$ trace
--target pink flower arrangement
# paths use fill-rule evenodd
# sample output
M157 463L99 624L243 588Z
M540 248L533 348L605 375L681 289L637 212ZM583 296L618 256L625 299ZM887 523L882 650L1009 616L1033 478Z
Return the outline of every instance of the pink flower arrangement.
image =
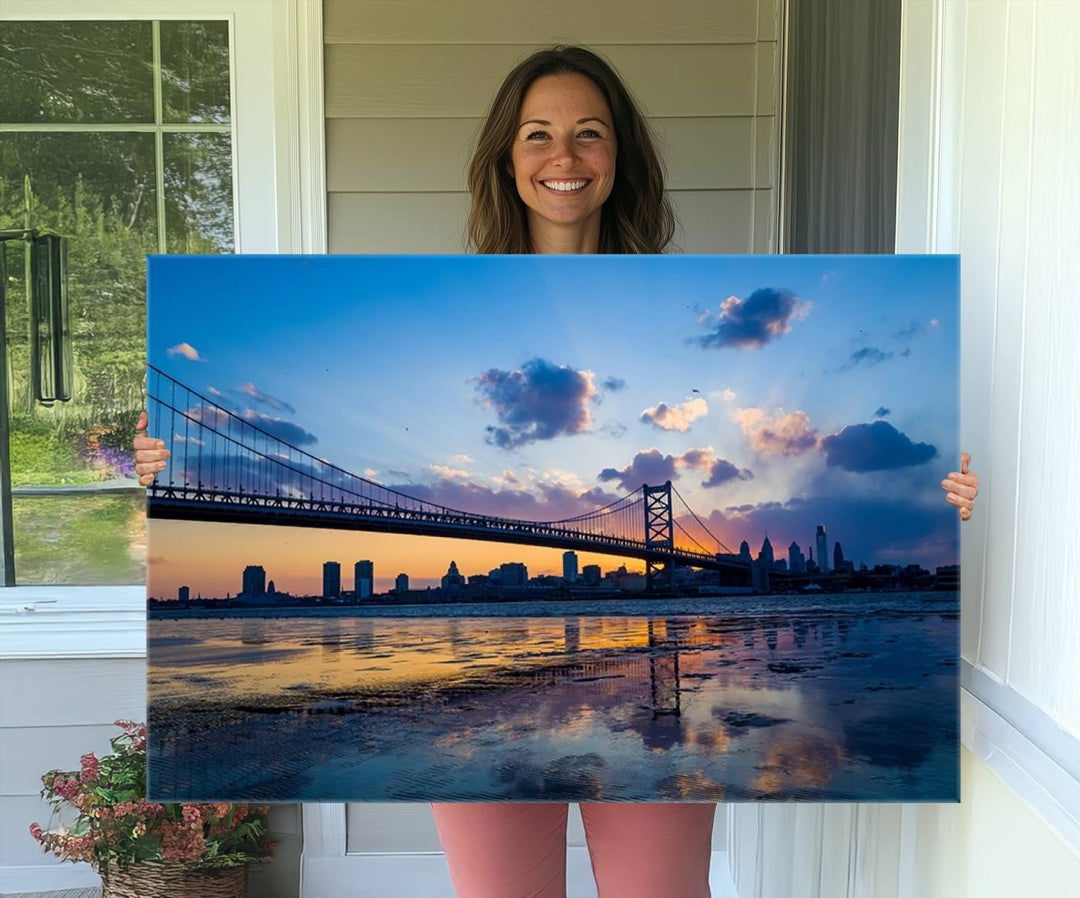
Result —
M269 860L275 846L269 841L267 826L268 807L221 803L201 804L163 804L146 801L146 726L126 720L115 721L123 733L110 741L114 752L100 758L92 753L81 756L79 772L52 770L42 776L42 797L53 807L53 817L69 807L78 811L74 822L46 830L36 822L30 825L30 834L44 849L63 860L87 862L106 875L111 863L123 868L133 863L174 862L202 868L224 867Z

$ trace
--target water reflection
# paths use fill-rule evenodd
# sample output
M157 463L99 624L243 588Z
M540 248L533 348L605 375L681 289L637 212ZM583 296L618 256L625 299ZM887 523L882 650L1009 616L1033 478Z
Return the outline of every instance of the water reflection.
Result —
M151 793L156 799L343 800L735 800L953 800L957 795L956 615L900 614L855 618L815 612L762 617L720 616L406 619L358 618L151 620L149 639Z

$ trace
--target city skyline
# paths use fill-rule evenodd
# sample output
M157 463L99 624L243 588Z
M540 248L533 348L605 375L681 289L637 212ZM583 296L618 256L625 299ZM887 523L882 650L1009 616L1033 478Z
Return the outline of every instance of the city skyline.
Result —
M249 595L273 594L331 598L352 596L359 600L379 595L438 588L444 577L418 578L409 570L399 570L392 574L373 576L373 569L379 567L373 559L360 559L353 563L353 588L349 589L340 572L351 563L339 558L312 563L319 569L299 582L316 583L321 579L322 588L315 591L278 586L264 563L246 565L240 574L240 590L206 594L200 589L195 589L195 595L204 599L222 599L244 594ZM584 582L585 568L596 567L604 574L622 569L630 575L644 575L644 564L638 559L616 556L541 548L542 552L558 559L560 570L551 565L535 571L517 557L503 559L490 570L462 570L465 580L478 576L497 575L499 565L519 564L530 571L528 578L530 582L546 579L559 579L568 584ZM766 533L760 546L755 552L745 540L736 554L746 556L759 563L769 544L774 569L795 574L808 573L807 562L815 565L811 573L828 574L838 570L834 562L822 567L814 556L814 550L807 544L808 552L802 552L803 546L794 541L780 552L771 549L771 541ZM872 567L860 560L844 558L841 540L832 540L829 556L845 560L849 571L868 570ZM186 582L177 586L175 598L179 599L184 591L191 593L192 587ZM328 590L327 569L336 570L331 579L337 586ZM460 569L455 559L448 557L445 566ZM168 601L170 596L158 593L154 598ZM921 567L918 560L909 560L907 564ZM905 564L890 565L901 569ZM612 568L596 561L607 562Z
M743 538L769 532L782 558L792 538L803 547L819 521L835 519L848 557L874 563L948 564L956 561L955 512L941 498L938 482L956 462L956 264L946 257L826 258L661 257L646 259L399 257L229 260L154 257L151 265L150 362L250 421L357 474L425 499L469 511L538 520L566 517L599 506L643 483L673 482L732 552ZM204 524L151 520L151 592L193 583L193 565L210 577L221 542L240 557L258 541L292 563L276 579L310 576L287 546L310 541L298 528ZM350 558L349 544L371 544L389 557L396 576L394 555L411 555L415 583L438 578L437 565L416 571L417 556L457 557L462 564L487 569L480 544L439 540L418 553L416 537L318 530L323 557ZM558 553L536 548L551 555L551 574L562 570ZM492 544L488 560L506 549Z

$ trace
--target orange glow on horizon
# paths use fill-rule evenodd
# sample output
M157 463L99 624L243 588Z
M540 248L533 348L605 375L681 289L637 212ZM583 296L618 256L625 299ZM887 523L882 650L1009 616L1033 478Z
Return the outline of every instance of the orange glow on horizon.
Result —
M192 597L222 598L239 593L245 565L262 565L278 591L299 595L322 595L322 564L327 561L340 562L342 592L352 592L354 563L364 559L373 561L376 593L390 591L399 572L408 574L412 590L438 584L453 560L464 577L485 573L505 562L523 562L530 577L542 574L561 576L563 550L504 543L355 531L240 524L226 524L152 519L148 521L148 590L152 597L175 598L179 586L188 585ZM631 572L644 573L641 560L578 552L578 577L586 564L599 564L603 573L623 565Z

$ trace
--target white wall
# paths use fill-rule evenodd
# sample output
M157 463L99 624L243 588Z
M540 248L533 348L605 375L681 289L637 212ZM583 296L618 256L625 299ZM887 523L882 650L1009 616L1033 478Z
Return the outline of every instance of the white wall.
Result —
M1065 0L904 0L897 251L961 253L961 440L983 482L975 516L962 530L962 800L960 805L840 806L824 809L739 808L734 812L730 840L739 895L778 898L826 895L914 898L1076 894L1080 868L1080 683L1074 663L1080 655L1080 608L1075 587L1080 566L1080 478L1075 464L1080 437L1080 253L1080 65L1080 4Z

